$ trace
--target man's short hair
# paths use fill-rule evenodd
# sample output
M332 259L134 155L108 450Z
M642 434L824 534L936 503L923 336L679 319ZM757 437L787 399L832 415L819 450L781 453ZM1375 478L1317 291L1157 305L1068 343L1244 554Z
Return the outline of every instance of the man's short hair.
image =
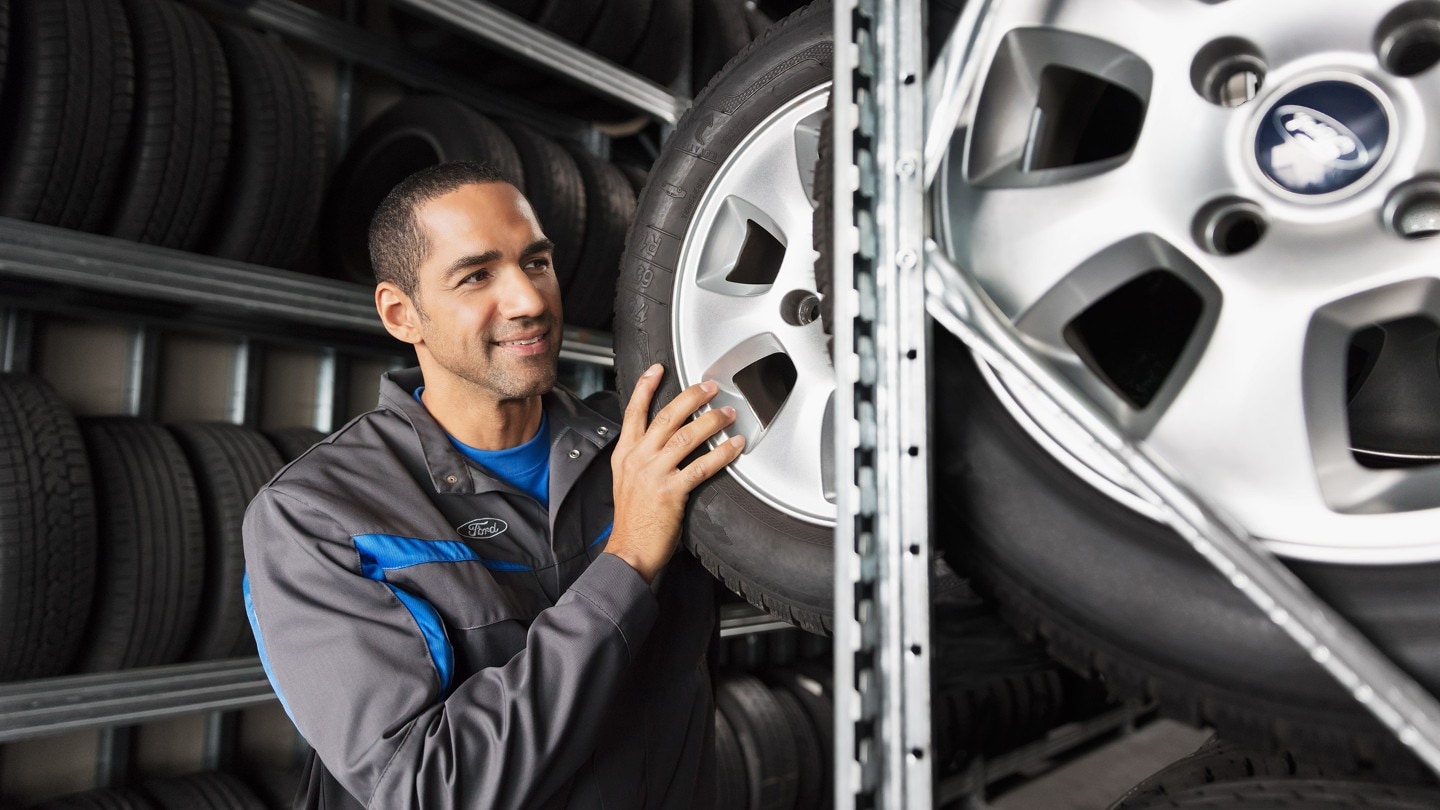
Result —
M425 168L409 176L394 187L380 204L371 220L368 237L371 263L377 282L390 281L413 299L418 285L418 268L428 256L431 247L428 235L417 219L417 210L426 203L467 185L499 182L517 185L512 180L488 164L474 161L452 161Z

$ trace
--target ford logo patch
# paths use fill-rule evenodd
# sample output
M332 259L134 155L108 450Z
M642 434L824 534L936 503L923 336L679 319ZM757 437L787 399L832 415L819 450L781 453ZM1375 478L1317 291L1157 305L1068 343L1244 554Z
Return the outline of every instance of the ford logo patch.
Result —
M459 527L457 531L461 536L476 539L485 539L497 536L505 532L508 528L507 522L501 519L492 517L486 517L470 521Z
M1331 194L1352 185L1376 166L1385 150L1389 134L1389 121L1384 107L1368 90L1347 81L1327 80L1305 85L1289 92L1272 104L1264 116L1256 134L1255 156L1263 174L1286 191L1308 196Z

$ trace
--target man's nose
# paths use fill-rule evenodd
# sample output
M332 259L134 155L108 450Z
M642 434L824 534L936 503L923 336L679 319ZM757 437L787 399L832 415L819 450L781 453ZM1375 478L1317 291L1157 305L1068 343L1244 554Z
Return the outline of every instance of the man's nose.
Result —
M508 269L501 273L501 285L499 303L501 314L508 318L536 317L544 313L546 306L545 298L537 286L537 280L518 267Z

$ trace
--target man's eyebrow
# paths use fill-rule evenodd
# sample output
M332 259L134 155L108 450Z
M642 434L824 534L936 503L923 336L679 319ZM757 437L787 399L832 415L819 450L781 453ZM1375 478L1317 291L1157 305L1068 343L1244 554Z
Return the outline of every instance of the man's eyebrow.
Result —
M522 257L553 250L555 246L553 241L547 238L543 238L534 242L525 248L521 253Z
M463 256L453 261L447 269L443 277L444 282L448 282L458 274L472 267L493 262L501 258L502 253L498 250L491 250L483 253Z

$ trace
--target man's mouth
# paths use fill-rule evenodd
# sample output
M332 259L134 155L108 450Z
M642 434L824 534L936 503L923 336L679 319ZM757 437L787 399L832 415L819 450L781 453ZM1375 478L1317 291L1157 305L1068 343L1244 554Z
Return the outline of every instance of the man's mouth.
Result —
M497 342L501 346L523 346L532 345L543 339L544 335L538 335L530 338L515 340Z

